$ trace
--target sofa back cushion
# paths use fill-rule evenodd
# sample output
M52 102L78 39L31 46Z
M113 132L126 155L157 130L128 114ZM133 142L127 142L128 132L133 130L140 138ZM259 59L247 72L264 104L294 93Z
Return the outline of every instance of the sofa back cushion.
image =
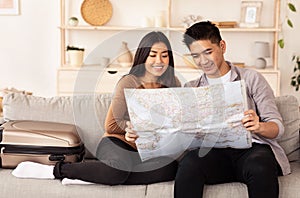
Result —
M289 95L285 95L287 96L282 96L276 97L275 101L279 111L282 117L284 126L285 128L285 132L282 137L278 140L278 142L282 147L287 155L288 159L291 161L299 160L299 137L300 119L299 104L296 97Z
M111 100L112 94L84 95L47 98L13 93L5 96L3 102L3 115L5 120L32 120L49 121L76 124L79 134L87 149L91 154L95 155L98 144L104 132L104 123ZM290 161L299 159L299 136L300 120L299 105L297 99L293 96L281 96L276 98L276 104L282 116L285 128L285 133L278 141L285 151Z
M95 156L97 146L104 132L104 123L109 105L111 101L111 94L88 95L66 96L47 98L13 93L5 96L3 102L3 116L4 120L28 120L47 121L67 123L76 125L78 133L85 145L89 157L91 157L90 153Z

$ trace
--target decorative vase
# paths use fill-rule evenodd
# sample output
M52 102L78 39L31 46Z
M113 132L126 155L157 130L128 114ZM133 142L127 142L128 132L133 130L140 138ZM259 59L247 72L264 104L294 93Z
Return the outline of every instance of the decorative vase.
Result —
M132 54L129 49L127 45L127 44L128 43L123 41L121 47L120 47L117 60L120 65L124 67L127 67L131 65L132 63L133 58Z
M255 67L258 69L265 69L266 67L267 62L266 61L264 58L260 57L256 59L255 63Z
M78 18L74 17L70 17L68 21L68 24L71 26L77 26L79 22Z
M161 11L155 16L154 21L155 25L153 26L158 27L164 27L165 25L165 15L164 11Z

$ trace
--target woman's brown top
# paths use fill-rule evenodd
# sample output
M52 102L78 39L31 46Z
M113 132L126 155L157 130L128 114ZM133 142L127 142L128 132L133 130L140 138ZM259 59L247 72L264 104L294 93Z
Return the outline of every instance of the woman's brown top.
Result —
M133 143L129 142L125 140L125 134L126 122L130 120L125 99L124 90L126 88L142 89L145 88L161 88L161 85L157 83L148 83L146 84L143 82L137 77L133 75L127 75L123 77L122 77L118 83L115 89L114 95L107 114L105 122L105 132L103 137L114 137L118 138L131 146L136 149L136 145ZM180 83L178 79L176 79L176 83L178 87L180 87Z

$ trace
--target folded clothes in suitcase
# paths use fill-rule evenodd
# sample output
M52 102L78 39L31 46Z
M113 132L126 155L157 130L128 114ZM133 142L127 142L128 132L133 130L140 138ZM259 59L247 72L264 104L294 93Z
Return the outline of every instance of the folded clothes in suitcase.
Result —
M0 167L7 168L13 168L23 161L31 161L46 164L50 164L52 165L59 161L72 162L81 161L84 154L84 146L80 139L75 126L70 124L57 123L53 122L33 121L9 121L1 125L0 130L0 146L1 150Z

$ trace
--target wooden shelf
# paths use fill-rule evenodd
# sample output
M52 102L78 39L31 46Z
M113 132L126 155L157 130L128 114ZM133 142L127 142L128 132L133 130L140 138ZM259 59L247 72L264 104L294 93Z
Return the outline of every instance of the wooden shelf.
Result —
M87 30L106 31L113 31L132 30L144 30L146 31L156 29L163 29L173 31L180 31L184 32L186 28L182 27L148 27L130 26L61 26L58 28L66 30ZM277 27L270 27L250 28L241 28L235 27L237 28L218 28L223 32L279 32L282 30L275 28Z
M111 31L117 31L128 30L141 29L141 27L137 27L121 26L61 26L58 28L66 30L95 30L106 31L104 30Z
M219 28L221 32L278 32L281 30L274 27L268 27L252 28L240 28L236 27L238 28ZM167 29L170 29L168 30L181 31L185 31L185 28L181 27L171 27Z
M182 4L187 7L183 8L179 2L174 0L163 0L164 9L158 8L165 11L165 27L142 27L137 24L126 21L122 27L122 20L113 20L112 25L94 26L89 25L80 21L81 23L77 26L68 26L67 19L75 13L70 12L78 7L72 7L73 0L60 0L60 24L59 28L61 41L60 48L61 63L58 69L57 80L58 89L57 93L60 95L65 93L72 94L73 92L62 89L63 87L68 86L74 82L68 78L74 78L75 72L82 71L87 73L86 78L88 83L89 75L95 75L101 71L118 71L112 75L111 75L106 72L102 83L107 87L97 90L101 92L110 90L110 86L114 87L114 85L109 85L105 82L106 80L113 84L118 79L120 74L128 72L130 68L115 65L105 68L99 65L85 65L81 67L73 67L68 65L65 50L66 46L70 40L76 41L80 44L80 39L87 39L81 35L100 35L96 39L102 40L106 39L111 35L123 31L128 31L132 30L141 31L150 31L157 30L165 32L169 38L178 36L172 32L178 32L183 33L186 29L181 24L177 15L184 17L183 10L196 6L196 3L191 5ZM273 0L272 4L273 8L269 5L269 11L272 11L271 15L273 19L273 22L268 20L263 27L255 28L241 28L237 26L233 28L219 28L222 33L223 31L225 36L236 38L238 35L243 39L245 38L251 42L261 38L271 43L271 59L270 64L274 65L265 69L257 69L253 66L246 65L245 68L253 69L263 74L271 85L276 95L279 95L280 91L280 72L278 69L278 38L281 30L280 23L280 10L281 0ZM183 66L181 59L177 59L175 65L176 63L175 72L185 75L185 79L190 79L199 75L200 69L194 69L187 66ZM237 62L246 62L246 64L255 64L248 60L247 51L246 56L234 57ZM176 49L177 45L172 43L173 49ZM148 15L145 13L139 13L139 16ZM126 12L126 7L122 7L122 11ZM239 41L234 44L238 44L236 49L239 49ZM249 41L245 49L249 49ZM231 20L236 21L240 19L235 18ZM90 46L92 42L85 42ZM201 7L199 7L199 13L201 13ZM233 43L230 43L230 47L232 47ZM250 36L254 35L255 39ZM127 13L133 15L135 13ZM221 12L219 16L223 16ZM138 16L136 20L140 20ZM100 37L104 34L103 38Z
M123 71L127 71L131 68L129 67L123 67L119 65L115 64L113 64L107 67L104 67L100 65L85 65L77 67L71 66L66 64L62 67L57 68L62 71L77 71L82 70L89 71L93 71L108 70L106 71L112 70Z

